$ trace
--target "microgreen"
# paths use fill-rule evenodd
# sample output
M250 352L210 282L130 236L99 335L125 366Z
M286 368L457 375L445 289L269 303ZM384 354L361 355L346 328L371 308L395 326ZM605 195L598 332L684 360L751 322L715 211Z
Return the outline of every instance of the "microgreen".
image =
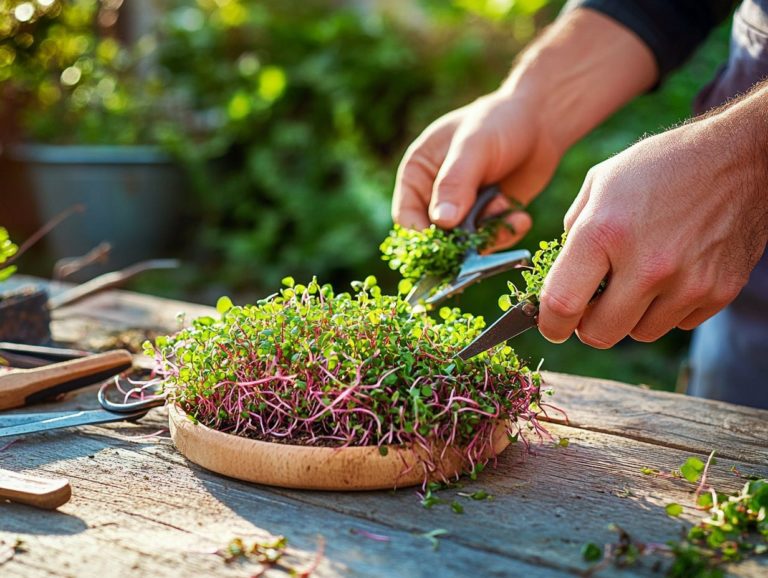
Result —
M18 252L18 246L11 241L8 232L4 227L0 227L0 266L5 262L11 259ZM12 265L11 266L0 268L0 282L10 277L16 270L16 266Z
M585 561L592 562L599 560L602 556L602 550L599 546L591 542L583 545L581 552L583 557Z
M696 457L689 457L681 467L679 478L691 483L698 483L694 496L695 508L708 512L706 517L690 528L682 539L670 541L665 544L645 543L633 539L628 533L614 525L619 533L619 543L606 545L604 559L588 571L586 575L592 575L610 563L621 567L634 563L640 555L657 553L669 555L673 559L665 574L670 578L718 578L725 575L723 564L768 553L768 479L755 479L747 481L740 491L729 494L720 493L706 486L706 492L699 494L705 487L709 467L715 463L713 450L705 463ZM594 561L599 559L598 546L588 544L581 550L585 560ZM671 503L665 507L665 513L671 517L679 517L684 509L681 504ZM656 474L658 470L647 469Z
M170 403L174 403L200 423L222 432L273 442L340 447L373 445L421 448L420 457L425 482L431 477L446 481L437 464L446 446L462 458L465 472L481 472L497 423L508 422L508 436L518 436L524 422L535 432L543 431L536 418L540 396L540 376L523 365L509 346L501 345L467 362L454 358L455 353L480 334L485 325L482 318L444 307L437 320L411 309L401 296L384 296L372 276L361 282L353 282L353 292L335 293L330 285L321 285L315 280L304 286L287 277L284 289L254 305L239 307L220 299L221 320L203 316L192 323L192 327L146 345L146 352L156 358L156 373Z
M435 529L425 533L419 534L420 536L429 540L432 545L434 551L439 548L439 538L448 534L448 530L444 529Z
M683 506L677 503L669 503L665 508L667 515L671 517L677 517L681 515L683 511Z
M534 254L531 260L531 266L523 269L521 273L526 285L524 289L518 289L512 282L507 283L512 295L502 295L499 300L499 306L504 312L515 303L527 300L537 303L546 277L565 243L566 236L564 233L560 240L546 241L540 241L538 250Z
M381 244L382 259L387 262L390 268L399 272L406 281L415 281L425 275L432 275L442 278L447 278L457 274L461 266L462 259L467 250L471 248L479 249L486 245L492 235L493 227L485 228L476 233L471 233L459 228L448 230L441 229L434 225L420 231L408 229L395 225L393 229Z

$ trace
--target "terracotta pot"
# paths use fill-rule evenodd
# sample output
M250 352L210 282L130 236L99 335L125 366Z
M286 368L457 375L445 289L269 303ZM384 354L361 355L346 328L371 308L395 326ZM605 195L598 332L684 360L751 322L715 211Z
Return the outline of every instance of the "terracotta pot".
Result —
M48 293L43 289L31 286L28 286L0 293L0 341L7 341L19 343L39 345L48 343L51 339L50 328L50 313L48 307Z
M412 486L423 483L424 472L416 450L390 446L384 457L376 446L334 448L294 445L264 442L224 433L193 422L178 406L170 405L169 410L170 432L175 445L187 459L211 471L241 480L280 487L315 490L370 490ZM501 422L494 431L492 449L484 458L490 458L502 452L510 444L506 432L506 423ZM448 450L438 469L449 478L460 472L462 464L457 452Z

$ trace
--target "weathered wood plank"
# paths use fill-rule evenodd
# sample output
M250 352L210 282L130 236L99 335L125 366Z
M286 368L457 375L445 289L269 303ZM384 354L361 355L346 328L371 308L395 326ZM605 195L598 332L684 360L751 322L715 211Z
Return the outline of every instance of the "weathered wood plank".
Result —
M139 558L156 575L216 572L220 561L210 557L186 554L223 546L232 535L283 533L299 548L302 560L310 557L316 535L321 532L329 542L329 563L317 576L467 576L480 566L485 575L521 575L536 567L536 576L572 576L585 567L579 551L585 541L605 542L614 539L606 524L614 521L639 538L661 542L679 535L680 522L667 518L663 508L668 502L691 503L689 483L642 475L644 465L668 471L681 465L688 453L611 435L552 424L555 437L567 436L571 443L566 449L549 442L534 447L535 456L527 455L521 446L504 453L497 466L463 489L469 492L481 488L494 495L494 501L474 502L448 491L446 495L463 502L465 515L455 515L446 504L424 511L413 491L350 493L302 492L265 488L221 478L186 462L167 441L144 440L136 444L117 437L151 432L164 423L161 411L143 424L85 428L78 433L48 434L29 438L0 454L2 467L71 476L77 499L63 511L78 517L87 528L66 538L66 546L55 546L52 561L68 560L76 568L84 568L69 550L88 551L99 560L106 542L115 544L109 555L117 560L97 562L93 575L103 573L107 563L127 568ZM28 528L27 508L13 507L0 518L0 531L13 534ZM721 460L711 474L712 481L723 490L735 490L743 482L728 472L734 461ZM433 554L425 539L412 535L443 527L450 532L439 552ZM33 550L47 551L47 534L58 525L49 522L26 535ZM392 537L385 546L348 533L354 526ZM736 566L733 576L756 577L765 572L766 565ZM648 567L630 571L627 576L651 576ZM43 568L47 557L27 556ZM695 520L696 512L687 508L683 520ZM757 467L749 471L768 476L768 467ZM16 568L22 577L24 555L19 557Z
M693 398L679 394L651 390L607 380L544 372L544 382L555 390L552 403L566 412L569 424L574 427L612 434L708 455L716 442L720 456L741 461L764 465L768 464L768 411L721 402ZM553 420L563 423L557 414L552 413Z
M74 499L57 513L46 513L15 505L0 504L0 540L24 539L30 551L20 554L0 568L3 576L27 577L49 576L242 576L251 574L257 566L226 565L210 552L225 545L232 537L261 538L282 533L288 537L293 561L306 568L313 558L318 534L324 536L326 543L325 559L313 577L383 577L471 576L481 567L484 576L530 575L557 578L573 575L554 569L542 569L501 555L479 551L446 538L436 552L427 540L396 524L383 524L275 493L270 490L236 482L191 467L164 441L150 439L136 444L98 433L129 436L156 427L127 424L109 428L85 428L78 432L40 435L24 440L1 454L3 467L68 476L74 487ZM388 536L389 542L377 542L349 532L354 528ZM380 493L383 508L392 503L388 494ZM409 494L409 508L419 510L418 502ZM455 519L452 533L461 534L460 520ZM272 572L267 576L285 576L285 572Z

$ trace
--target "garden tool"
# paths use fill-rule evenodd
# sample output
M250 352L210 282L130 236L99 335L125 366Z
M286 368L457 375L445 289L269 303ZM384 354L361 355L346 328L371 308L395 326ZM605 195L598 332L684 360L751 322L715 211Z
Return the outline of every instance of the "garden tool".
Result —
M69 501L72 492L69 480L62 478L55 479L33 476L0 469L0 500L4 499L44 509L55 509Z
M435 305L460 292L470 285L505 271L524 266L530 258L530 252L526 250L514 250L482 255L474 247L465 253L459 273L452 280L432 275L425 275L416 283L405 300L413 307L422 301L428 305ZM480 216L491 200L502 193L496 184L484 188L479 193L477 199L469 213L459 227L468 233L475 233L478 228ZM438 291L434 295L430 295L437 287Z
M107 392L112 382L106 382L101 386L97 397L102 408L90 410L74 410L58 412L22 413L0 416L0 438L34 433L65 428L122 421L133 421L145 416L151 408L163 405L165 401L164 397L159 395L151 395L137 401L120 403L108 400ZM0 378L0 390L2 387L2 378Z
M117 350L43 366L32 369L16 369L0 375L0 410L20 407L46 400L52 399L60 395L107 379L131 367L133 358L127 351Z
M465 361L491 348L536 326L538 321L538 305L525 299L507 311L471 343L456 355Z

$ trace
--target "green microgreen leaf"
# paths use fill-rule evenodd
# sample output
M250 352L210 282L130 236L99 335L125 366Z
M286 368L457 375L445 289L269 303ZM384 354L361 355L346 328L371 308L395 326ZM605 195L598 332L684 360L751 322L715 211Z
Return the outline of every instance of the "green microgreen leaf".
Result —
M588 562L594 562L602 558L602 549L597 545L591 542L590 542L583 545L581 552L583 559Z
M681 515L683 511L683 507L677 503L669 503L665 508L666 514L672 517L677 517Z
M441 529L435 529L425 533L419 534L419 536L427 539L432 544L433 550L437 550L439 547L439 538L449 534L448 530L440 528Z

